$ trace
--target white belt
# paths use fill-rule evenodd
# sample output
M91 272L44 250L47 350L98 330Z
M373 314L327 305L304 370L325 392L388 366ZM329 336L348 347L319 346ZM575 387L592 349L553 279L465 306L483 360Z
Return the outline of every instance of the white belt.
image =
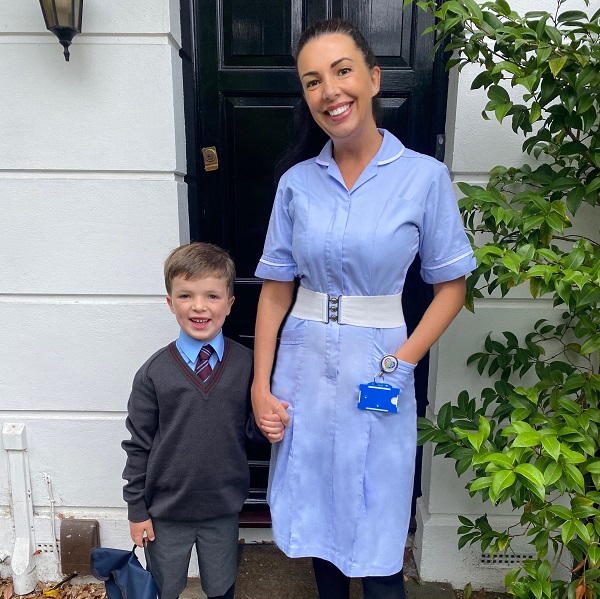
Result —
M402 294L378 296L333 296L329 294L311 291L299 286L295 303L290 314L295 317L300 319L317 321L325 323L333 322L350 325L373 328L396 328L405 325L402 308L401 299Z

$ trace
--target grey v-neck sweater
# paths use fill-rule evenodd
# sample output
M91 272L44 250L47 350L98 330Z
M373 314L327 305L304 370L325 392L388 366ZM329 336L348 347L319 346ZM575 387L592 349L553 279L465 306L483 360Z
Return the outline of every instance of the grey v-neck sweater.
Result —
M154 354L136 374L128 404L127 426L132 438L121 443L128 455L123 477L126 481L123 494L128 506L129 521L139 522L152 518L180 521L198 521L239 512L249 492L249 472L245 448L245 436L264 440L252 417L249 399L252 365L252 351L237 343L225 338L224 355L205 384L201 381L183 360L174 342Z

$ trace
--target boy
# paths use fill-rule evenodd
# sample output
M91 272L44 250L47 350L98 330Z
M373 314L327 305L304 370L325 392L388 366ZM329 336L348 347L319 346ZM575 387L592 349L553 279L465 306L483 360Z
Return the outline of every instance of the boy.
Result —
M145 546L148 566L157 583L162 599L176 599L186 586L191 549L196 544L203 590L210 599L233 599L237 568L238 514L249 491L249 470L244 446L245 434L256 440L264 439L252 416L248 398L252 366L252 351L224 337L221 329L234 301L235 265L225 251L211 244L194 243L177 248L168 256L164 268L167 302L181 329L177 340L153 355L136 373L128 406L127 426L132 438L122 444L126 452L124 498L127 503L131 537L137 546ZM263 429L272 443L283 438L283 426L277 417L263 424Z

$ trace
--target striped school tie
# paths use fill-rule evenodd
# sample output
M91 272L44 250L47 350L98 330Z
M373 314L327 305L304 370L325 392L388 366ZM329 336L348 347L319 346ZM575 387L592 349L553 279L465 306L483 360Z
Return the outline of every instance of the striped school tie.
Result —
M210 357L214 350L210 344L208 344L203 346L199 354L195 369L195 373L199 376L204 383L210 376L212 372L212 368L209 362Z

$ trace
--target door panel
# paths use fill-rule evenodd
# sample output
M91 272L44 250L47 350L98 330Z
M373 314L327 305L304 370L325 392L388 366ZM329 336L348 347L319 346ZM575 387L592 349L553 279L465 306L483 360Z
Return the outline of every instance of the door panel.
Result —
M294 67L293 48L302 30L316 19L342 17L354 21L372 45L382 71L381 98L383 111L382 124L412 149L433 155L436 148L436 134L443 133L446 96L446 81L439 55L436 63L432 59L432 37L420 35L431 23L430 17L412 5L403 13L400 0L212 0L182 0L182 27L188 170L185 179L188 185L192 239L213 242L228 249L236 262L238 277L235 290L236 302L226 322L225 334L252 348L255 311L261 284L252 276L262 250L275 190L273 175L275 163L292 138L295 107L299 104L301 89ZM413 329L430 301L431 291L420 279L417 264L409 272L403 298L409 331ZM269 446L251 446L249 450L253 484L252 501L264 502L265 465L269 452ZM426 407L427 362L424 358L416 370L418 413L423 416ZM219 170L205 172L200 149L205 146L216 146L219 159Z
M301 18L302 4L291 0L271 0L261 8L259 2L248 2L248 0L226 0L221 2L223 51L222 62L224 67L233 67L245 66L256 67L265 66L269 67L280 66L293 67L294 62L291 52L293 38L297 39L302 27Z
M273 165L281 151L291 137L291 124L295 99L276 97L223 97L226 128L225 147L226 162L234 177L227 177L227 222L230 227L230 238L236 250L236 268L238 277L245 278L253 277L256 265L261 255L265 232L265 223L268 223L273 201Z

